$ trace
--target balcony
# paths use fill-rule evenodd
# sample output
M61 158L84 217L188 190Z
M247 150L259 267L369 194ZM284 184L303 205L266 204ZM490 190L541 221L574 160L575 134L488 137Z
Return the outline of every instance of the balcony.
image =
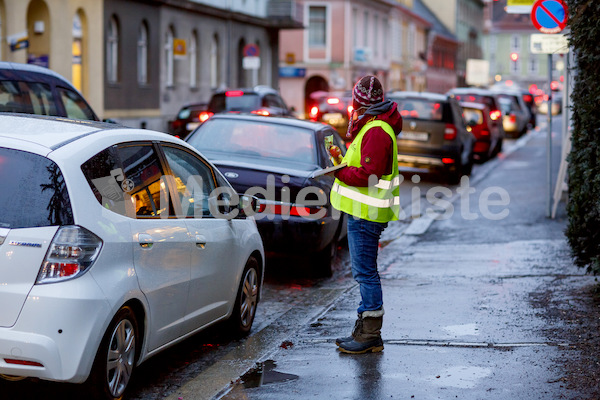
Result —
M282 29L295 29L304 28L303 23L303 5L299 2L295 0L269 0L267 6L267 17L271 22L273 26Z

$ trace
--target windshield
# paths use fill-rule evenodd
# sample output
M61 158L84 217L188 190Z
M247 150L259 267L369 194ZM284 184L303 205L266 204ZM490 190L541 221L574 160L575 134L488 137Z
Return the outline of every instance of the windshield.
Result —
M63 175L57 165L52 161L44 157L27 152L4 148L0 148L0 190L0 228L23 228L73 224L73 214Z
M404 99L392 99L398 104L398 108L403 118L432 120L437 121L451 121L451 111L448 103L444 102L433 101L425 99L406 98Z
M285 160L316 165L316 151L313 132L303 128L273 123L266 123L258 121L219 119L208 119L187 141L193 146L202 152L217 152L249 156L258 159Z
M242 94L244 93L235 91L233 95L229 92L214 95L211 100L208 108L212 112L216 113L226 111L251 111L259 109L261 106L260 98L258 94L252 93Z

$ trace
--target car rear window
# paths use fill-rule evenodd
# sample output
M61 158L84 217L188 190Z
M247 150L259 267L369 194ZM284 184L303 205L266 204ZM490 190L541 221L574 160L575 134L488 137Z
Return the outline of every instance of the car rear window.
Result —
M5 148L0 148L0 198L0 227L7 228L26 228L73 224L73 214L69 197L62 172L54 162L42 156L22 151Z
M499 108L495 101L494 97L490 96L475 94L458 94L454 96L458 101L465 102L472 102L484 104L488 106L491 110L495 110Z
M261 107L260 95L253 93L248 93L236 92L232 93L230 92L215 94L211 99L208 109L212 112L216 113L226 111L239 111L244 112L256 110Z
M303 128L292 126L259 122L246 120L208 119L187 141L193 146L201 151L207 151L254 157L258 160L265 159L277 159L312 164L316 164L316 151L313 132Z
M464 119L467 123L471 124L475 124L478 125L483 123L483 115L482 111L478 109L468 108L463 108L463 113Z
M43 115L57 116L58 113L50 85L36 82L12 81L0 81L0 112L6 112L23 113Z
M450 106L447 102L439 101L434 101L426 99L408 98L403 99L395 99L401 114L403 118L414 119L419 119L452 122L452 115Z

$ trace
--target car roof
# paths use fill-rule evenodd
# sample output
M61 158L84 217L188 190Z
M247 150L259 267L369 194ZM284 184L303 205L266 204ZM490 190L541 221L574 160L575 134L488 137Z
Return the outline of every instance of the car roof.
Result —
M42 154L43 150L52 151L93 134L101 134L112 131L130 130L132 139L140 129L129 128L118 124L86 120L77 120L60 117L53 117L29 114L0 113L0 143L18 143L19 148L29 147ZM144 140L155 139L168 139L173 137L167 134L144 129Z
M298 119L291 117L267 116L263 116L250 113L226 112L224 113L219 113L212 116L207 122L211 120L227 119L253 121L257 121L268 124L280 124L293 126L295 127L309 129L315 131L329 128L334 129L329 125L324 123Z
M461 107L465 108L469 108L483 110L488 106L482 103L468 102L460 102Z
M278 94L277 90L268 86L264 85L258 85L254 87L233 88L217 90L214 94L216 95L220 95L225 93L229 91L241 91L245 94L265 94L267 93Z
M0 70L15 72L30 72L37 73L54 77L61 80L61 81L68 82L63 76L52 70L36 65L2 61L0 61ZM68 86L71 86L70 82Z
M392 99L397 98L419 98L436 101L448 101L448 95L430 92L425 92L403 91L396 91L387 93L386 98Z
M487 96L493 96L497 93L489 89L480 88L472 87L462 87L460 88L454 88L449 90L448 93L451 94L471 94L469 93Z

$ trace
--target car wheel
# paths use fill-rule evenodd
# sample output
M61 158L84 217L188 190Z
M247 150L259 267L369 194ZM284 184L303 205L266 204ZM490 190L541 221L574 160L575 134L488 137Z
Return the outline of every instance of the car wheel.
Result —
M258 300L258 295L260 287L259 262L252 255L247 262L243 272L232 314L229 321L232 329L237 336L245 336L250 332L256 312Z
M97 399L122 399L129 383L137 360L137 349L138 327L134 311L126 305L114 317L105 334L96 357L90 378L90 389Z

